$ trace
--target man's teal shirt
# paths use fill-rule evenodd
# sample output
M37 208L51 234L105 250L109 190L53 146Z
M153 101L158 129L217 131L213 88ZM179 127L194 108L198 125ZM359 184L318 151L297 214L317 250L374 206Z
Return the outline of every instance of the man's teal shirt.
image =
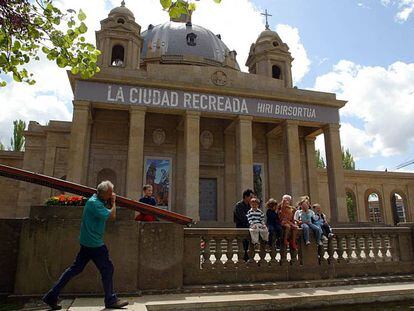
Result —
M86 203L84 208L81 225L80 231L80 235L79 239L81 245L88 247L94 248L103 246L104 244L103 238L105 230L105 224L110 215L111 211L106 207L105 202L100 199L95 193Z

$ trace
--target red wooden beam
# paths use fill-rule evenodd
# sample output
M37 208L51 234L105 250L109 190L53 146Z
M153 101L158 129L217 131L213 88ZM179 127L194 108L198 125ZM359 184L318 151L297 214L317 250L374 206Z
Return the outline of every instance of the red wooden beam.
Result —
M0 176L31 183L67 192L79 195L86 197L90 197L96 193L96 189L71 182L48 176L0 164ZM116 195L116 205L122 207L128 208L128 209L152 215L159 218L184 225L189 225L194 221L190 218L180 214L165 210L124 197Z

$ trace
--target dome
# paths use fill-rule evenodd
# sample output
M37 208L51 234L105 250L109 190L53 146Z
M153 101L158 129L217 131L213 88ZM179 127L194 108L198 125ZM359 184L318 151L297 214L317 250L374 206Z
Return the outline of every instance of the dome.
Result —
M141 56L144 60L153 57L159 57L166 60L169 63L174 63L174 59L178 61L183 59L187 59L187 63L200 64L216 66L222 66L226 64L234 69L240 70L239 66L235 58L235 53L230 51L220 38L209 30L202 27L189 23L185 23L169 21L163 24L155 26L150 25L147 30L141 34L144 40L142 53ZM234 62L225 62L228 57L232 58Z
M121 15L131 18L133 20L135 20L134 15L129 9L125 7L125 3L126 2L122 1L121 6L113 8L110 12L108 16Z
M272 41L276 40L278 42L282 42L282 41L279 36L276 32L268 29L266 29L260 34L256 42L256 43L268 41Z

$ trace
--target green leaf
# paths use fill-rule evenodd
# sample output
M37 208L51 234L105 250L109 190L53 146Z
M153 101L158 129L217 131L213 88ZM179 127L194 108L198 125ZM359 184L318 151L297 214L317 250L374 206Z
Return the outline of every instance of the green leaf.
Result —
M79 69L77 67L73 67L71 70L71 73L75 75L79 73Z
M42 52L46 54L50 53L50 50L46 47L42 47Z
M190 3L188 6L188 10L191 11L195 11L196 9L196 4L194 3Z
M172 0L160 0L160 2L164 10L166 10L170 8L172 3Z
M57 65L61 68L63 68L67 66L67 60L62 56L58 56L56 60Z
M80 21L84 21L86 18L86 14L81 10L83 9L80 9L78 14L78 18Z
M82 34L87 32L87 28L88 29L86 25L84 25L86 24L82 22L78 28L80 33Z
M15 72L14 74L13 72L13 79L17 82L21 82L22 80L22 79L19 73Z
M221 2L221 0L213 0L215 3L220 4Z

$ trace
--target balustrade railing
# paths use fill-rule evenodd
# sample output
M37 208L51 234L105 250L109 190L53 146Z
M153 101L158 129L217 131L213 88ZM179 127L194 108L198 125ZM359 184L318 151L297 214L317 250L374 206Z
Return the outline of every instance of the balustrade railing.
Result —
M309 247L304 244L301 230L298 235L298 251L285 246L278 247L274 242L272 246L262 241L259 248L255 248L250 241L248 229L207 229L197 228L185 229L185 253L191 252L190 256L185 257L185 268L188 272L184 277L191 281L191 276L197 273L204 276L208 275L208 279L224 280L224 278L243 281L242 272L255 274L254 280L278 280L299 279L300 275L294 273L300 271L305 271L302 276L308 279L313 275L315 279L326 277L369 275L373 273L382 274L404 273L407 269L401 262L413 262L411 228L342 228L334 229L334 236L323 242L323 246L317 246L314 239ZM216 279L210 275L217 275Z

